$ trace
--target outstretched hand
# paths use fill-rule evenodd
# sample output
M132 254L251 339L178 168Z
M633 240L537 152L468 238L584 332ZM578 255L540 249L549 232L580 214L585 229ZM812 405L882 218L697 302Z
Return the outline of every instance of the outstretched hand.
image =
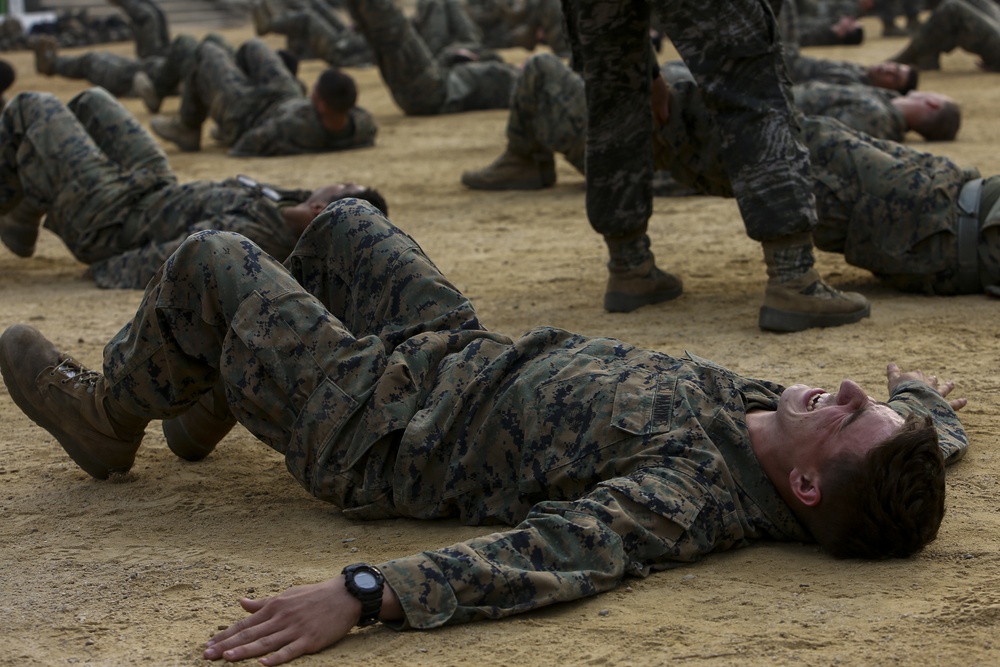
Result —
M946 399L956 386L953 381L939 382L937 375L927 375L922 370L902 371L896 363L888 363L886 371L888 386L888 390L891 395L899 384L908 381L919 381L929 386ZM957 411L966 406L969 401L965 398L947 400L952 409Z
M257 600L242 597L239 604L251 615L210 638L203 655L205 659L235 661L262 656L260 663L270 666L286 663L302 655L317 652L335 643L347 635L360 618L361 603L345 589L343 575L320 583L293 587L276 596Z

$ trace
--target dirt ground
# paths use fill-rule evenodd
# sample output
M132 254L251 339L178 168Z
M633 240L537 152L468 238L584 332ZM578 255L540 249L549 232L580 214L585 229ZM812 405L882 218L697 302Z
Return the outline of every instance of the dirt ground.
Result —
M872 318L848 327L781 335L762 333L755 325L765 277L760 248L746 237L734 202L708 198L657 199L650 234L661 265L684 276L686 290L680 300L621 316L602 312L605 248L585 222L583 178L561 161L556 188L532 193L481 193L459 184L461 171L485 165L503 149L506 111L495 111L426 118L406 118L392 102L375 69L356 70L363 105L375 114L381 129L374 149L305 157L235 160L211 143L198 155L166 149L181 180L245 175L303 188L348 179L377 186L388 196L392 220L413 234L448 276L476 302L485 325L514 336L540 323L618 339L672 353L690 351L756 377L830 387L849 376L884 399L884 368L889 360L954 379L971 402L962 414L973 444L967 458L949 470L947 512L938 540L907 562L836 562L809 545L763 544L624 584L611 594L510 619L418 633L398 633L380 626L354 633L338 645L297 664L440 665L1000 665L1000 553L1000 460L997 456L999 301L980 296L933 298L895 293L833 255L820 255L819 268L833 284L863 292L872 300ZM450 544L483 532L451 522L384 521L355 524L306 494L286 472L281 458L238 427L208 459L195 465L178 460L168 451L157 423L151 424L133 472L122 483L95 482L73 464L50 436L26 419L0 387L0 625L6 640L0 664L198 665L204 640L243 616L237 597L274 595L292 585L326 579L354 560L376 562ZM45 231L35 257L23 260L0 247L0 327L29 321L82 362L99 367L103 343L133 314L140 292L97 290L57 238ZM948 93L963 103L965 119L957 142L925 146L990 175L1000 171L1000 75L979 72L972 57L958 52L943 58L943 71L924 74L920 88ZM872 63L892 55L906 40L880 38L877 23L866 19L868 41L861 47L809 49L808 53ZM47 89L68 100L83 84L35 74L31 53L6 54L20 73L14 90ZM322 65L303 62L302 79L312 82ZM150 116L136 99L125 101L144 123ZM251 36L250 27L226 32L234 43Z

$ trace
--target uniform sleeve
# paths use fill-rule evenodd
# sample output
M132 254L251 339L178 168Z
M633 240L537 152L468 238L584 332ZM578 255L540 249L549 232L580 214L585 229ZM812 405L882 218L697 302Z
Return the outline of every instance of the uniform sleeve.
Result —
M899 384L888 402L895 410L905 416L914 412L930 415L933 421L939 437L939 445L947 464L951 464L961 459L966 453L969 446L968 438L956 413L938 392L924 383L916 381L910 381Z
M707 552L729 548L742 540L742 533L727 527L724 510L704 485L676 469L658 468L639 471L628 477L606 481L581 500L568 502L546 501L534 506L524 521L512 530L479 537L443 549L394 560L379 566L399 598L406 617L403 627L424 629L482 619L495 619L612 590L625 575L644 576L653 571L696 560Z
M281 116L271 118L243 133L229 151L229 155L235 157L290 155L352 149L373 145L377 129L374 119L366 110L355 107L351 112L350 126L345 130L335 134L325 130L312 116L307 119Z

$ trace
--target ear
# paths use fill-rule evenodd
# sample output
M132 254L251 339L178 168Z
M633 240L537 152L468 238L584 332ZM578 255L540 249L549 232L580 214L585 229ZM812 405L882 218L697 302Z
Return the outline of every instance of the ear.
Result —
M819 504L821 497L820 489L813 478L795 467L789 474L789 483L792 492L799 501L804 505L808 507L814 507Z

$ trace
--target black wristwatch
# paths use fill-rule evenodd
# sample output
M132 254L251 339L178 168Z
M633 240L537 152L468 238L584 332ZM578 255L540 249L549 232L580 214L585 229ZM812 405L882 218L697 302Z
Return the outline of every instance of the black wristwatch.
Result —
M345 577L346 590L359 600L362 604L361 615L357 625L363 627L377 623L381 609L384 584L384 578L382 574L376 567L363 563L357 563L345 567L342 572Z

